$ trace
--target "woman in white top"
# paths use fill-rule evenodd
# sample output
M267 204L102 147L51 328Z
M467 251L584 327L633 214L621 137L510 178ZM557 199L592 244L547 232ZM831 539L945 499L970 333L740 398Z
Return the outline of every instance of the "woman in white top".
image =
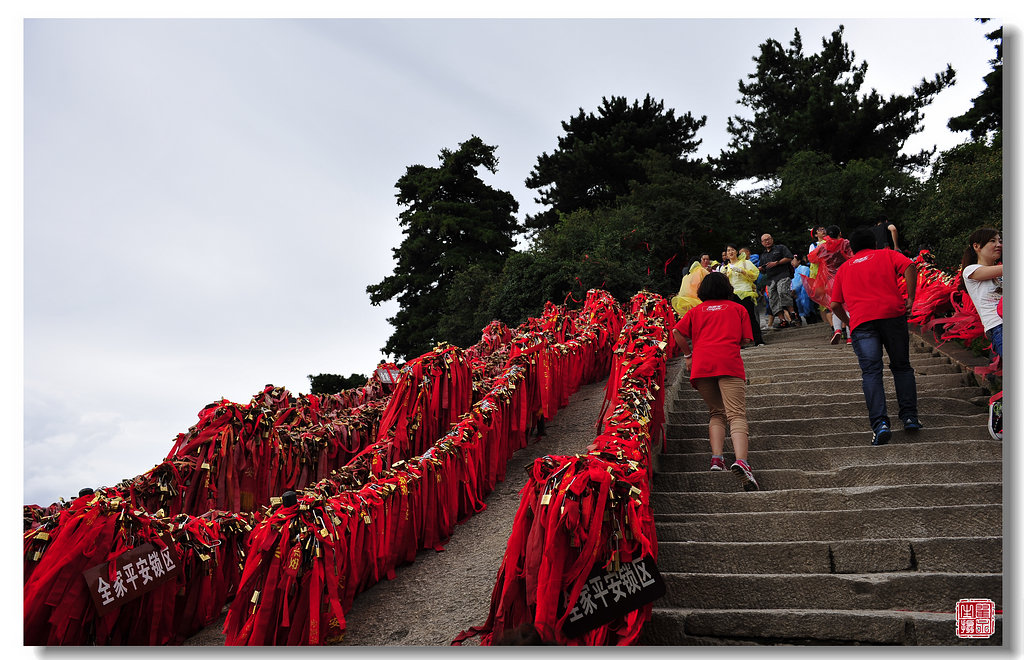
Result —
M962 261L962 278L963 286L969 294L984 326L985 336L991 340L993 350L1002 358L1002 319L995 308L1002 297L1002 284L1003 266L1001 262L1002 242L998 230L988 227L976 230L969 238L969 245L965 250Z

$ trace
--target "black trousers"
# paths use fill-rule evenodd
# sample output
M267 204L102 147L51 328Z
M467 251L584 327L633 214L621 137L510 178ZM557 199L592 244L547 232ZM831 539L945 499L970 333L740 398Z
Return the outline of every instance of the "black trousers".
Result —
M739 302L747 309L749 317L755 345L764 343L757 309L755 299L750 297L739 298Z

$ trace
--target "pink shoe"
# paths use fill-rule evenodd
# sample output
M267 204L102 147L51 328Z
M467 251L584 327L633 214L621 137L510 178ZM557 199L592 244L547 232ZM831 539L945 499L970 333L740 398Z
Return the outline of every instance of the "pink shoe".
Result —
M710 470L713 471L726 471L726 466L724 458L716 456L712 456Z
M753 475L752 471L748 464L742 460L737 460L731 467L731 471L735 473L743 482L744 491L754 491L759 489L757 482Z

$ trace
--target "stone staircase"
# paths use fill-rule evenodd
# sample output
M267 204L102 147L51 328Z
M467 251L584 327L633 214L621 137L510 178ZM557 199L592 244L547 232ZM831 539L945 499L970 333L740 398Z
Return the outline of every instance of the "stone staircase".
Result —
M767 345L742 351L748 376L747 407L750 430L750 462L762 490L747 493L732 472L710 472L706 407L680 371L667 403L667 451L657 456L652 500L659 545L659 567L668 586L639 642L648 645L1001 645L1002 615L997 616L995 635L986 640L957 638L954 609L959 598L988 598L1002 609L1002 443L992 440L987 431L987 407L979 405L985 392L954 362L911 333L911 360L916 372L920 417L925 428L913 435L901 431L891 376L885 368L888 406L894 429L889 445L872 447L857 361L850 345L829 346L823 323L766 333ZM726 463L733 461L731 442L726 440Z

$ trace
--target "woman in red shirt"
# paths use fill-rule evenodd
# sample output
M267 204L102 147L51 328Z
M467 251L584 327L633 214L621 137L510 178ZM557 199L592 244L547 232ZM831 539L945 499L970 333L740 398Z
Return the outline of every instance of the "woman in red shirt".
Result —
M733 289L727 277L720 273L710 273L702 281L696 295L703 302L687 312L673 328L673 334L678 346L682 348L691 383L708 406L710 414L709 437L712 453L711 470L725 470L724 449L727 422L736 458L730 469L740 477L746 491L758 490L758 485L747 461L748 447L748 427L745 410L745 373L740 351L742 347L754 341L747 311L742 305L734 301Z

